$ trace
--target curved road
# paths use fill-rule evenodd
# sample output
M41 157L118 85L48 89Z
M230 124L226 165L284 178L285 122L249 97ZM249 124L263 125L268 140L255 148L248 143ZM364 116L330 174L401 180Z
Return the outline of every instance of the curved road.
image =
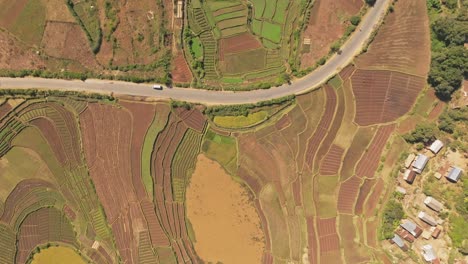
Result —
M281 97L294 94L300 94L308 91L322 84L351 62L355 56L359 54L374 30L380 23L384 16L388 6L392 0L377 0L374 6L370 8L357 30L352 35L342 48L342 55L335 55L324 65L318 68L305 77L294 81L291 85L284 85L263 90L259 90L244 92L226 92L184 88L176 88L160 90L153 90L150 84L139 84L123 82L90 79L84 82L77 80L41 79L43 78L0 78L0 88L37 88L94 92L101 93L110 93L128 95L155 97L163 99L167 99L171 98L177 100L202 103L207 104L235 104L252 103Z

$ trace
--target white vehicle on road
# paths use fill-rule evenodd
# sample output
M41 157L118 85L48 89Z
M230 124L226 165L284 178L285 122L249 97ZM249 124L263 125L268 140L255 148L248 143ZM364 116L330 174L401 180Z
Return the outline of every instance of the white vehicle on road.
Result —
M155 90L163 90L163 86L161 85L154 85L151 87Z

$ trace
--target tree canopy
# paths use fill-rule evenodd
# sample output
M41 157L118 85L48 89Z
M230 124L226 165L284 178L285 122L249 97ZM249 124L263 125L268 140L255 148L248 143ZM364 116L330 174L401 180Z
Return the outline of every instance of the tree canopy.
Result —
M435 124L427 123L422 123L417 125L415 129L411 132L403 136L406 141L410 143L422 143L427 144L435 140L436 139L437 131L438 133L437 128Z

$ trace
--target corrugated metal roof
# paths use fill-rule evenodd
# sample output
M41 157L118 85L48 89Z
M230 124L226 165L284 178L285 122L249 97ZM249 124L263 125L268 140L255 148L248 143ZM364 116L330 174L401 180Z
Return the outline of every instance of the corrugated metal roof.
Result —
M436 154L441 150L444 145L442 141L438 140L435 140L431 145L429 149L434 153Z
M422 247L424 259L427 261L432 261L436 259L437 258L432 246L433 245L427 244Z
M394 238L393 236L392 241L400 247L403 247L404 246L404 242L402 238L396 234L394 234Z
M413 167L421 171L423 170L427 163L429 159L428 157L422 154L418 154L418 155L414 163L413 162Z
M455 181L455 182L458 181L461 175L462 170L459 168L454 166L447 176L450 180Z

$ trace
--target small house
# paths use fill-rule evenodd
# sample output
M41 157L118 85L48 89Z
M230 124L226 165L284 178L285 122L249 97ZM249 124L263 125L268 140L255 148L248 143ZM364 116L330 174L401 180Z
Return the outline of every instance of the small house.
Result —
M406 169L403 175L403 178L407 183L412 184L414 181L416 177L416 172L412 170L408 169Z
M412 235L406 230L402 228L398 228L396 231L396 235L397 234L402 238L411 243L413 243L415 239L416 238Z
M450 170L449 170L447 175L446 176L447 179L452 182L458 182L459 178L460 179L462 172L463 171L459 168L454 166L452 166Z
M400 186L397 186L396 188L396 192L397 192L401 194L406 195L407 192L406 189Z
M436 154L442 149L444 145L442 141L438 140L436 140L430 145L429 150L435 154Z
M439 212L443 209L443 205L442 203L438 201L434 198L430 196L429 196L424 200L424 204L430 208L437 212Z
M433 217L422 211L421 210L418 214L418 218L419 218L423 221L432 226L436 226L437 224L436 220Z
M428 157L422 154L418 154L415 161L414 162L412 166L414 171L420 174L424 169L427 164L427 163L429 159Z
M405 168L407 168L407 169L411 167L411 165L413 162L416 156L414 153L410 153L412 154L409 154L405 161Z
M441 232L441 229L437 227L431 227L430 229L432 232L431 236L435 239L437 239L439 236Z
M425 260L426 261L431 263L435 263L439 260L438 259L432 246L432 245L427 244L422 247L422 254Z
M400 226L407 231L416 238L420 236L422 232L422 229L413 222L409 220L404 220L402 224Z
M394 243L400 248L404 251L407 251L408 249L407 245L406 245L401 237L396 234L394 234L394 237L390 240Z
M432 237L431 236L432 232L428 230L424 230L421 236L423 239L428 240Z

